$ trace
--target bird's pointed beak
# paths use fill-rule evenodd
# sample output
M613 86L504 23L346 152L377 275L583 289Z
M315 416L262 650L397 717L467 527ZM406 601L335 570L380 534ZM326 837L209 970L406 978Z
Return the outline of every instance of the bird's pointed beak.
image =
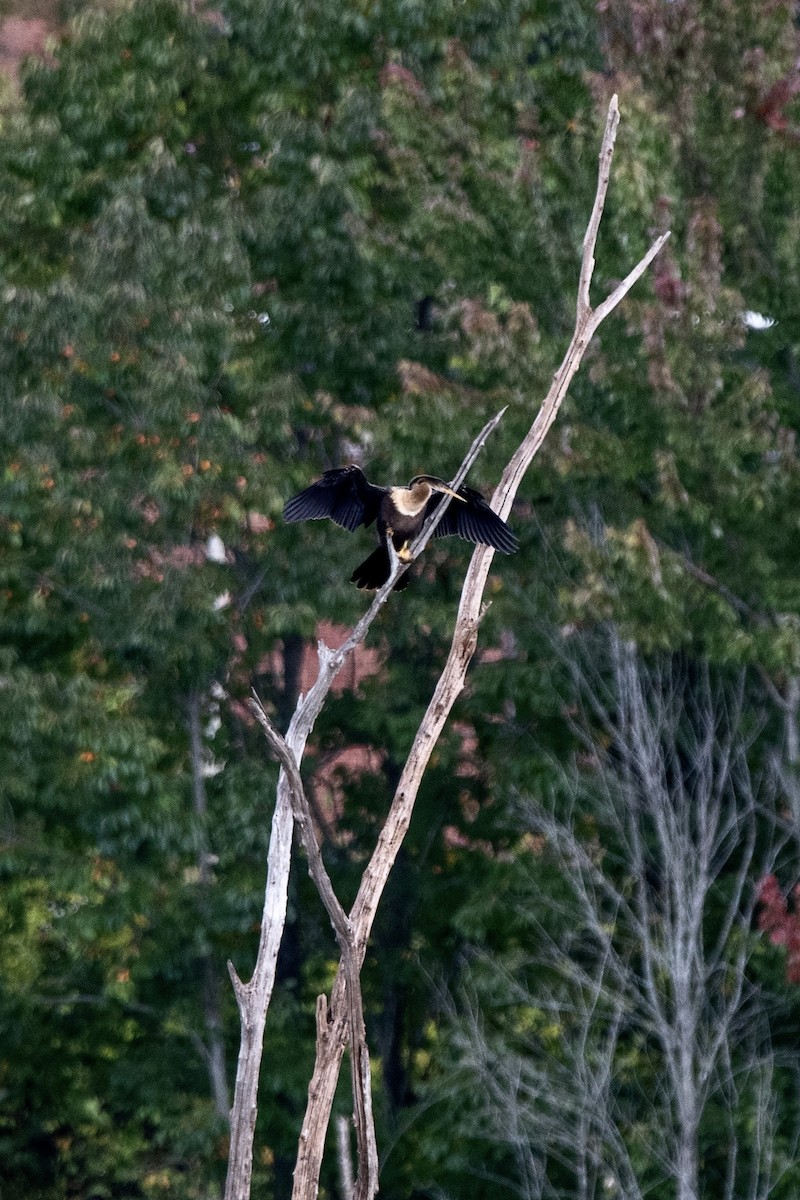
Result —
M436 483L431 485L433 490L439 492L446 494L462 502L466 502L464 498L448 486L442 483Z

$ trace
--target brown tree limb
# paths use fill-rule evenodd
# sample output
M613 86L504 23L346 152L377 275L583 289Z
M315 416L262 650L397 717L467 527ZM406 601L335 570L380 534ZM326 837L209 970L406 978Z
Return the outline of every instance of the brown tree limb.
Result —
M485 585L494 552L490 547L476 547L465 580L449 655L411 749L374 852L366 868L350 915L360 969L381 895L409 825L417 793L432 752L465 681L466 672L475 650ZM597 192L584 240L574 334L533 425L506 467L492 501L492 508L504 518L508 515L522 479L550 429L594 332L641 276L670 234L661 235L631 272L595 310L588 297L594 268L594 253L608 185L619 116L617 97L612 97L600 153ZM316 1200L326 1132L349 1019L344 1001L345 971L342 963L335 979L329 1006L329 1037L318 1051L299 1145L292 1200Z

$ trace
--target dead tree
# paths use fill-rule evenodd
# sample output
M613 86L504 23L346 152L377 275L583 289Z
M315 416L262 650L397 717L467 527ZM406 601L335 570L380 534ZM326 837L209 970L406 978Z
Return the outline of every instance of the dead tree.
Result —
M330 998L318 997L316 1056L294 1174L293 1200L315 1200L334 1092L345 1048L349 1045L357 1141L357 1175L353 1194L356 1200L370 1200L378 1190L378 1159L372 1120L368 1058L360 999L359 977L376 910L396 856L409 825L418 789L432 752L459 693L476 646L484 589L494 551L478 546L467 570L448 659L413 743L387 817L350 913L344 913L326 874L308 815L299 769L305 747L336 672L364 637L404 566L396 562L391 577L376 595L371 607L337 651L319 644L319 675L308 695L300 699L284 738L275 730L256 697L252 704L281 767L268 854L267 881L257 960L251 980L245 984L229 964L241 1020L241 1040L231 1120L231 1140L225 1200L249 1200L259 1072L266 1016L273 989L277 956L285 919L293 822L297 823L309 861L309 867L332 922L342 957ZM584 240L573 337L534 423L507 466L492 501L493 510L507 518L520 483L551 426L593 334L648 267L669 234L659 236L643 258L605 300L592 309L589 295L596 243L609 180L619 115L616 95L611 102L601 148L596 196ZM477 438L451 486L458 487L501 414ZM413 555L420 553L445 509L443 504L412 546Z
M768 1035L769 1004L747 979L754 911L762 879L784 839L769 795L760 795L747 759L751 748L742 729L743 684L714 685L705 669L690 673L673 662L645 666L635 649L610 632L606 654L567 661L575 682L573 727L580 744L579 760L547 803L524 797L519 804L524 823L542 839L542 853L555 863L567 897L557 943L537 916L554 908L554 898L532 891L530 921L538 951L529 967L538 977L535 993L529 992L523 975L503 979L505 1000L541 1012L557 1035L546 1053L533 1042L521 1053L502 1035L492 1034L476 1000L466 997L455 1025L463 1068L485 1098L485 1127L511 1151L517 1164L516 1192L527 1200L560 1196L564 1173L573 1180L569 1194L584 1200L613 1196L639 1200L659 1178L669 1182L677 1200L713 1197L766 1200L794 1154L781 1161L776 1149L775 1058ZM712 1184L704 1188L701 1169L701 1130L710 1106L726 1123ZM635 1090L628 1061L633 1053L651 1075L651 1087ZM493 980L503 968L491 963Z

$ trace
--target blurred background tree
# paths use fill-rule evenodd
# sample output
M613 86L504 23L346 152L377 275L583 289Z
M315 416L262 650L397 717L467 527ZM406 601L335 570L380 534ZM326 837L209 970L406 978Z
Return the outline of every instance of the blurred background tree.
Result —
M217 8L145 0L62 10L54 55L29 61L4 105L0 138L0 386L2 394L0 785L0 1183L5 1197L217 1196L226 1165L225 1118L238 1030L224 959L246 974L259 918L274 771L241 702L253 682L282 723L309 673L318 622L350 623L364 603L346 581L361 549L331 525L281 526L283 500L328 467L356 460L379 482L453 471L477 429L502 404L510 408L472 481L489 489L533 413L570 334L576 272L608 96L619 92L623 117L595 284L603 291L665 226L674 231L666 252L596 341L513 513L520 553L495 565L479 661L428 774L363 973L386 1196L623 1196L625 1178L662 1200L677 1194L658 1154L665 1115L653 1087L665 1065L633 1005L587 1004L599 969L567 861L558 860L556 831L568 830L620 894L644 884L659 933L658 841L648 842L643 881L621 853L601 784L622 756L596 712L591 753L576 728L578 644L604 629L686 680L688 711L703 678L742 696L735 715L753 788L751 857L731 850L702 891L702 924L758 1003L757 1055L728 1061L691 1134L701 1195L719 1197L731 1138L771 1196L796 1195L798 994L781 949L749 923L761 863L787 892L797 878L800 633L798 428L800 101L795 3L639 0L360 2L234 0ZM441 662L469 549L447 542L428 550L419 580L386 610L373 637L377 657L359 666L317 725L311 792L341 898L350 899ZM277 994L270 1013L255 1162L257 1194L287 1196L313 1044L313 998L334 970L333 938L302 870L295 873ZM547 1067L577 1088L565 1111L565 1151L528 1155L553 1115L534 1090L498 1113L497 1096L473 1085L480 1041L463 1051L477 996L503 1080ZM574 1119L602 1068L611 1082L608 1126L628 1175L579 1173ZM766 1065L770 1070L772 1168L757 1155ZM620 918L612 945L636 960L636 929ZM571 1071L584 1022L592 1075ZM584 985L564 977L563 944L581 961ZM601 681L614 673L600 650L590 660ZM529 814L545 805L555 824L543 832Z

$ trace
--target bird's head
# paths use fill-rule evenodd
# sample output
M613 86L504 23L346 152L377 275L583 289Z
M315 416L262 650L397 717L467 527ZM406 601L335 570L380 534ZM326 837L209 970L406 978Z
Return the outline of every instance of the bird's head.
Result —
M419 485L426 485L431 492L437 492L445 494L464 502L464 498L451 488L444 481L437 477L430 475L418 475L411 480L409 484L409 490L413 490Z

